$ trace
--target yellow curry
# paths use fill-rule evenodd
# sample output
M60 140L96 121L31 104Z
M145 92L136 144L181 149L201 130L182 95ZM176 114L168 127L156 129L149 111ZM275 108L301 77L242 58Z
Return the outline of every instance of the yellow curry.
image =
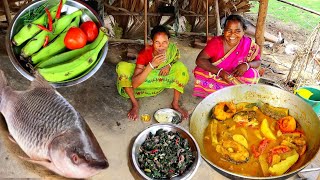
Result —
M275 107L265 104L260 108L254 103L241 103L235 104L231 102L219 102L213 109L213 117L205 131L204 140L204 147L209 160L219 166L229 171L247 176L267 177L268 176L277 176L300 167L307 147L306 138L301 127L295 119L288 114L288 109Z

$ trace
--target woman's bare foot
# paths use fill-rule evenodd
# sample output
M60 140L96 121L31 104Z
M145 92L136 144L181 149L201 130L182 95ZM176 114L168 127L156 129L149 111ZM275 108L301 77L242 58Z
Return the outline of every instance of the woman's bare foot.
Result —
M189 116L188 111L187 111L179 106L179 104L173 103L171 104L173 109L181 113L183 119L188 119Z
M139 111L139 107L138 103L132 103L132 107L128 113L128 118L131 120L137 120L138 118Z

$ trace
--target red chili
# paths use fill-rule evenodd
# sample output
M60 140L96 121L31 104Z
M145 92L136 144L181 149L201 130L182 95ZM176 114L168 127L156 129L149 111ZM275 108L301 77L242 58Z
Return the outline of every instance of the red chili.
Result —
M62 6L62 0L60 0L60 2L58 6L57 12L56 13L56 17L54 18L59 19L60 18Z
M175 143L177 146L179 144L179 140L180 139L176 138Z
M251 147L252 153L253 153L255 158L259 157L264 151L267 147L270 141L269 139L265 139L261 140L258 146L258 147L257 149L255 145L252 145Z
M155 150L151 150L152 155L153 154L158 152L158 149L153 149Z
M290 148L284 145L280 145L278 146L277 146L269 150L268 163L270 164L272 163L273 155L277 155L290 151Z
M43 46L43 47L47 46L47 45L49 41L49 37L48 34L45 38L45 40Z
M272 155L276 154L280 154L290 151L290 148L288 146L282 145L280 145L275 147L271 149L270 150L271 154L274 154Z
M253 144L251 147L252 153L253 153L255 158L259 157L260 155L261 154L257 151L255 146Z
M42 30L44 30L50 32L50 30L49 30L45 27L41 25L37 24L37 27L41 29Z
M45 9L46 13L48 17L48 28L51 33L52 30L52 17L49 10L46 8Z
M258 150L260 153L264 153L263 152L266 148L268 145L270 141L269 139L262 139L264 140L260 141L259 145Z
M267 161L269 165L271 165L273 157L273 154L270 154L268 157Z

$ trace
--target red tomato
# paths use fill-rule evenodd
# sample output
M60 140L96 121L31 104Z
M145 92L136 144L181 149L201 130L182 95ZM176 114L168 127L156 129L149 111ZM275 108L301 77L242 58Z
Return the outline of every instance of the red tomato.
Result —
M80 27L83 30L87 37L88 42L91 42L95 40L98 35L98 29L96 25L93 21L87 21L83 23L82 23Z
M67 32L67 33L64 39L64 43L67 48L72 50L73 49L77 49L81 48L85 46L87 42L87 37L86 35L80 28L76 27L71 27Z
M296 123L295 119L291 116L287 116L285 117L284 117L278 120L277 123L279 126L279 127L282 132L291 132L295 131L296 127Z

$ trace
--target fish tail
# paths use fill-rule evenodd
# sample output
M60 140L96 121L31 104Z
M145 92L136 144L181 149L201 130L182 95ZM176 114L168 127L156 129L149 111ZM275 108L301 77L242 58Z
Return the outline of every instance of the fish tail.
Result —
M1 105L2 93L3 89L7 86L7 80L5 76L3 71L1 69L0 71L0 103Z

